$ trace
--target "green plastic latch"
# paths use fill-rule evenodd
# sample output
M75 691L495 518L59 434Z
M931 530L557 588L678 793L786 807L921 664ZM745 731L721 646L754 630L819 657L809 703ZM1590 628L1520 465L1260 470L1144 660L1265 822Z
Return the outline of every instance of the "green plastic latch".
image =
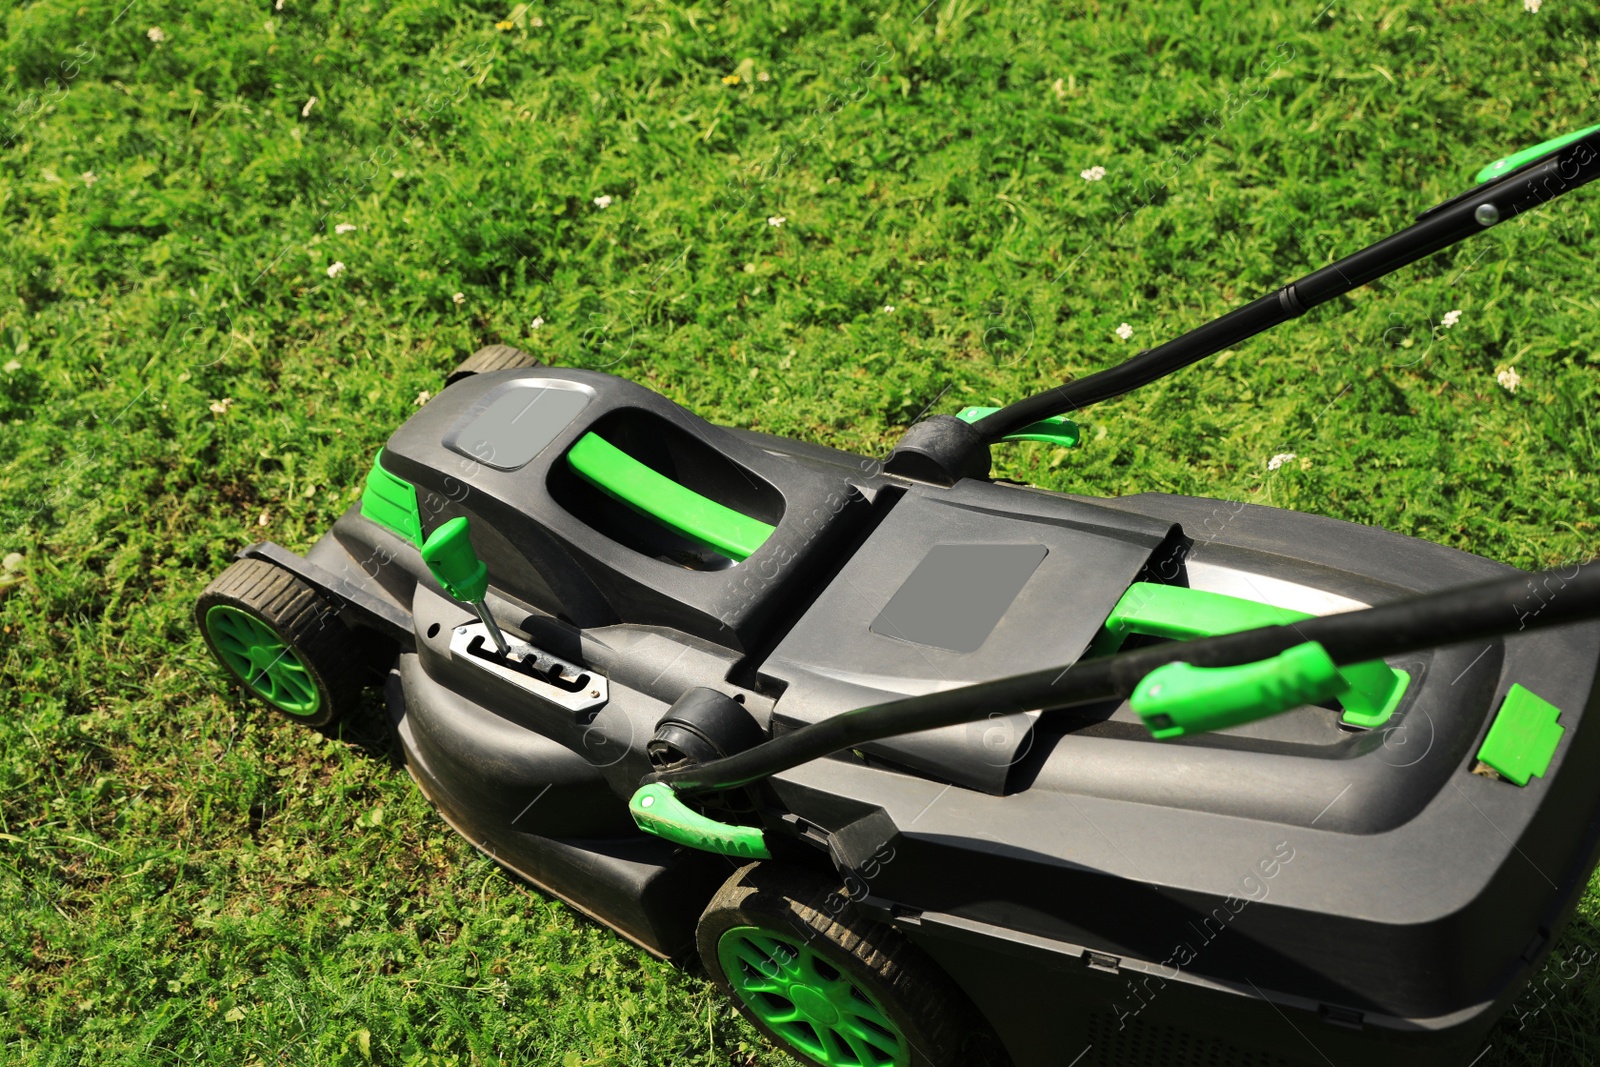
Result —
M1220 729L1267 717L1303 704L1324 701L1346 689L1347 684L1335 663L1318 642L1305 642L1263 661L1231 667L1207 668L1181 662L1167 664L1149 673L1138 685L1129 701L1156 739L1167 739Z
M1113 609L1091 649L1091 655L1115 653L1130 633L1182 641L1313 619L1313 615L1214 592L1150 583L1133 583ZM1409 685L1410 675L1377 659L1340 668L1348 686L1339 697L1345 724L1371 729L1383 725L1397 709Z
M1585 129L1548 140L1498 160L1488 165L1478 172L1474 180L1480 184L1500 176L1538 159L1600 130L1600 124Z
M1006 435L1003 439L1010 441L1037 441L1068 448L1075 447L1081 439L1080 428L1074 421L1063 416L1052 416L1029 424L1014 433ZM970 424L997 412L999 407L968 407L957 413L956 417Z
M768 859L771 855L765 844L763 832L759 828L724 824L690 809L665 783L654 783L640 788L630 800L629 810L641 830L681 845L718 854L753 859Z
M477 557L470 540L469 519L459 515L438 527L427 539L420 550L423 560L448 594L459 600L476 603L484 599L488 587L487 566Z
M381 464L382 454L381 449L367 477L361 501L361 515L402 537L419 547L422 543L420 514L415 486L386 470Z
M1521 685L1515 683L1507 693L1478 753L1478 759L1518 786L1526 786L1530 778L1543 776L1548 769L1565 728L1557 722L1560 710Z
M618 448L592 432L588 432L568 451L567 461L576 473L609 495L689 539L741 562L752 554L774 533L774 526L731 509L678 484Z
M1341 673L1350 686L1338 697L1343 711L1341 722L1371 730L1386 723L1397 708L1409 687L1411 678L1408 672L1390 667L1379 659L1342 667Z

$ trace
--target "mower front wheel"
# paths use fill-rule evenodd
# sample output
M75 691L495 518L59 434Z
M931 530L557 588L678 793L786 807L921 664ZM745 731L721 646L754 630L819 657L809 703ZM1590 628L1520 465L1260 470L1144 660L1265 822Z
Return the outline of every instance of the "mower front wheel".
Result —
M255 697L293 721L311 727L329 727L354 706L361 687L359 672L365 657L362 645L318 592L295 575L262 559L241 559L232 564L203 591L196 605L196 620L213 655Z
M1000 1067L1009 1063L994 1033L948 976L898 931L856 914L834 884L812 872L759 863L738 870L711 901L697 927L698 954L718 986L761 1033L802 1063L815 1067Z
M534 356L508 345L498 344L479 349L456 367L446 379L447 386L461 379L480 373L502 370L528 368L538 366L540 361Z

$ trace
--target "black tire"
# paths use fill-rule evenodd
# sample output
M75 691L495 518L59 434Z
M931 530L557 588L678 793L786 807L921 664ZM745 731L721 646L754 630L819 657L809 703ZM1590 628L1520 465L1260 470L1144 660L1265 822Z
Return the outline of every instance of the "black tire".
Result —
M446 379L446 386L474 374L500 370L535 367L539 365L538 358L508 345L491 345L480 349L458 365Z
M334 724L354 707L359 697L368 650L317 591L295 575L262 559L241 559L232 564L203 591L196 605L196 622L212 654L248 694L300 725L322 728ZM251 645L251 634L260 642Z
M810 1067L858 1064L862 1067L1008 1067L1010 1062L993 1031L950 978L897 930L857 914L836 883L807 870L756 862L737 871L712 899L696 927L699 955L719 988L733 999L742 1014L775 1045ZM830 1058L809 1054L808 1045ZM724 961L738 970L731 976Z

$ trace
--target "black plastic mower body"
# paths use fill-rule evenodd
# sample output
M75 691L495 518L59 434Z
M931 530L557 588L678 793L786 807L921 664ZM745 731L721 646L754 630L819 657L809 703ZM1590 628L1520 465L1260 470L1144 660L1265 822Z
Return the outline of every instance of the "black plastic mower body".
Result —
M390 438L379 461L386 476L414 486L421 536L463 514L490 575L489 610L518 647L538 652L536 672L508 666L485 647L473 610L443 594L408 537L353 507L303 559L269 544L245 550L289 568L343 606L347 622L381 630L400 644L387 695L411 773L450 824L499 862L662 957L688 952L698 913L738 863L641 833L626 802L652 767L647 747L674 703L700 687L731 697L769 737L861 706L1074 662L1094 653L1108 616L1135 583L1181 585L1322 616L1515 572L1497 563L1373 528L1246 504L1157 495L1098 500L967 478L947 488L894 477L862 457L709 424L644 387L601 373L540 367L470 376L445 389ZM1600 624L1582 624L1395 657L1411 681L1390 719L1375 730L1344 726L1338 707L1309 706L1232 730L1158 743L1126 705L1017 712L873 743L720 797L714 815L764 827L775 859L836 872L858 907L902 930L955 979L995 1028L1018 1067L1076 1064L1465 1064L1550 947L1589 879L1600 844L1600 708L1596 695ZM773 527L758 549L739 561L653 521L577 474L566 457L591 432L683 487ZM1482 771L1476 756L1509 688L1518 682L1561 710L1562 738L1544 773L1521 786ZM1529 587L1529 612L1561 591Z

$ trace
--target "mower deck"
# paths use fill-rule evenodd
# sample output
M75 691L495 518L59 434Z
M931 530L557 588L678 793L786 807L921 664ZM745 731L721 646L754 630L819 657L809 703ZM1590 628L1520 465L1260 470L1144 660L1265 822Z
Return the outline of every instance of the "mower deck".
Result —
M893 478L855 456L710 426L631 383L587 372L542 368L475 375L451 387L390 439L381 466L416 487L420 529L470 514L496 583L486 600L513 653L495 653L473 611L443 594L406 539L353 507L303 561L271 545L250 548L337 600L348 620L397 637L401 649L386 692L411 775L454 828L498 862L663 958L689 952L701 910L740 863L640 833L625 803L652 766L646 744L686 689L716 687L774 736L858 707L1079 660L1098 653L1108 616L1137 588L1172 585L1318 616L1511 573L1477 557L1349 523L1249 505L1156 495L1099 501L968 479L944 489ZM778 861L842 877L856 908L898 928L950 974L998 1033L1018 1067L1066 1063L1205 1063L1202 1038L1246 1062L1454 1063L1470 1052L1544 955L1584 886L1600 845L1600 800L1566 764L1600 761L1595 680L1600 623L1394 657L1409 684L1378 729L1351 727L1336 706L1307 706L1260 722L1173 742L1154 742L1124 701L1043 716L1037 708L995 708L988 720L877 741L728 794L718 817L763 825ZM773 534L738 563L669 533L570 475L564 450L597 425L682 482L769 518ZM1562 740L1541 775L1520 786L1476 769L1485 731L1516 682L1561 710ZM585 400L533 455L507 457L506 398L554 388Z

